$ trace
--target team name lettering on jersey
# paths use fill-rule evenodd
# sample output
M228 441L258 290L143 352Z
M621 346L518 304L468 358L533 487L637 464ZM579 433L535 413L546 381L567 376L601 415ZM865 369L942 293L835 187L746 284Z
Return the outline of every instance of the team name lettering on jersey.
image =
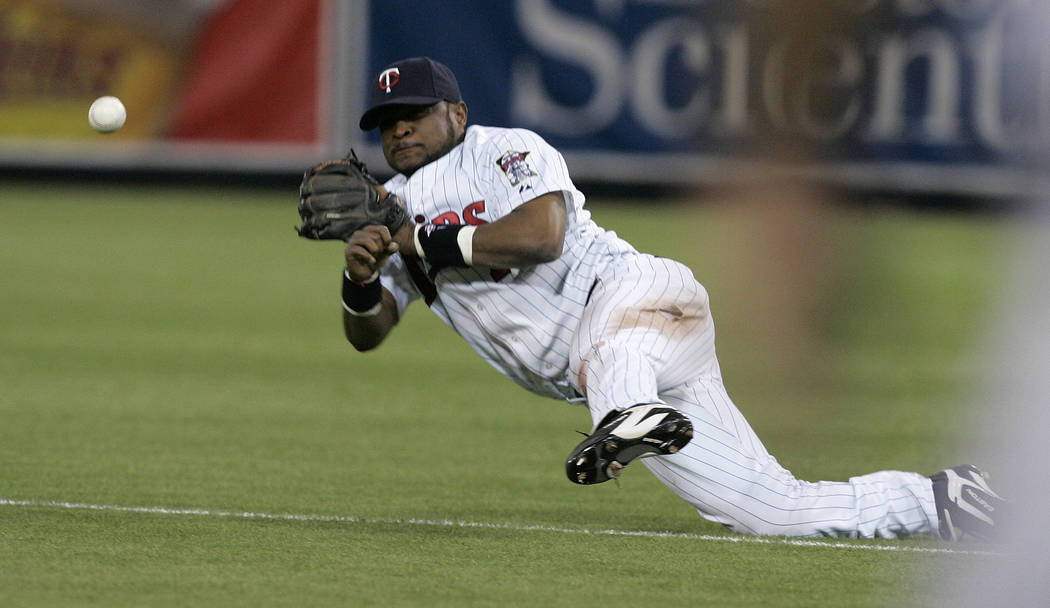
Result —
M423 228L428 234L432 233L437 225L454 225L465 224L475 226L490 223L477 216L486 212L486 202L482 200L469 204L459 213L452 211L438 215L428 224ZM429 272L425 272L416 260L406 260L406 267L412 280L420 291L429 307L437 297L437 291L434 282L439 268L432 267ZM511 273L509 269L493 268L489 273L493 281L500 281ZM425 224L426 218L422 215L417 215L415 219L418 224Z
M435 217L431 222L433 224L450 224L457 225L463 223L476 226L489 223L487 221L478 217L479 214L485 213L486 209L486 204L484 200L480 200L472 203L464 208L461 214L452 211L441 214ZM421 223L425 222L424 216L417 216L417 223Z

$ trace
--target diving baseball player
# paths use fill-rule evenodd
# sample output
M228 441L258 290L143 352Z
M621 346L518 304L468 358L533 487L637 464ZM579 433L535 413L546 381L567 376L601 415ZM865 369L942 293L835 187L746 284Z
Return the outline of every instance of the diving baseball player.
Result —
M362 130L379 129L385 159L398 174L380 186L353 157L321 164L307 171L301 189L302 237L346 239L342 300L345 336L358 351L378 347L410 304L419 300L454 330L491 366L524 388L542 396L587 404L595 429L565 460L569 480L588 485L619 477L624 466L641 457L650 471L706 518L739 532L763 535L895 538L913 534L929 534L953 540L962 532L982 538L992 536L1002 501L988 486L981 471L966 464L929 477L913 472L881 471L838 482L806 483L782 467L767 451L726 392L715 353L713 320L707 291L680 262L643 253L593 222L559 152L535 133L522 129L468 126L468 110L451 69L429 58L415 57L390 64L370 81L371 104L360 120Z

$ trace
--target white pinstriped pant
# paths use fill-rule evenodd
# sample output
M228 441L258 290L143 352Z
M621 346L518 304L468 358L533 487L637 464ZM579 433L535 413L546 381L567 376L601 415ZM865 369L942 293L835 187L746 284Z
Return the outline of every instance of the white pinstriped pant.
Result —
M713 324L706 290L696 281L688 268L673 260L641 254L622 257L602 271L573 342L569 373L576 388L585 395L595 425L610 411L641 403L664 402L690 417L694 426L694 438L676 455L648 458L642 461L669 488L697 509L703 517L739 532L763 535L897 538L911 534L936 534L937 521L930 479L915 472L883 471L851 478L848 482L806 482L797 479L770 455L725 391L715 353Z

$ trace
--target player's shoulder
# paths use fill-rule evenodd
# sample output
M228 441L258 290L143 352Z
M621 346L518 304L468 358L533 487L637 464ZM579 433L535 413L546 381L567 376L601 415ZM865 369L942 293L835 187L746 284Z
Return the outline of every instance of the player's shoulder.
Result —
M509 153L526 153L545 154L549 152L554 152L554 148L538 134L528 129L522 128L512 128L471 125L467 130L464 142L473 151L476 158L490 157L496 159Z
M500 147L508 145L538 145L549 146L542 136L531 130L524 128L498 127L473 125L467 128L466 138L477 146L491 146Z

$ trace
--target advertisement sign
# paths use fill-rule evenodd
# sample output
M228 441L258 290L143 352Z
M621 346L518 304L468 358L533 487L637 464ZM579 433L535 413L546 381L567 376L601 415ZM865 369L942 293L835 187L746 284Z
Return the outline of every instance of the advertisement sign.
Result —
M522 127L538 132L563 152L577 180L625 184L718 185L745 178L761 167L850 187L912 193L1018 196L1046 190L1042 168L1050 146L1050 17L1050 5L1040 0L844 0L838 3L791 0L450 0L439 3L407 0L0 0L0 166L295 172L320 160L344 155L352 145L373 168L385 168L376 135L356 129L373 79L384 66L400 58L427 55L454 69L475 124ZM90 129L85 116L93 98L104 95L120 96L129 113L124 128L103 136Z
M93 100L103 95L115 95L136 110L136 119L112 137L116 140L155 137L163 123L168 100L172 98L185 51L178 45L169 43L146 28L133 28L117 20L88 17L62 7L60 3L38 1L0 0L0 135L6 138L57 140L90 138L93 133L86 120L87 110Z
M933 191L966 187L1007 192L1029 177L1031 160L1050 147L1050 47L1045 36L1049 6L1035 0L861 0L831 3L802 3L779 0L696 1L620 0L573 2L566 0L516 0L506 3L447 2L421 19L419 2L393 0L371 5L370 72L402 56L429 55L446 63L457 73L474 122L530 128L538 132L573 159L578 172L598 178L633 180L717 181L748 160L774 158L797 171L864 186Z
M324 4L319 0L141 0L0 0L0 162L10 165L164 169L204 167L230 171L300 166L327 152L324 133L328 130L321 45ZM91 129L87 119L88 107L99 96L116 96L127 109L128 120L120 130L102 136Z

